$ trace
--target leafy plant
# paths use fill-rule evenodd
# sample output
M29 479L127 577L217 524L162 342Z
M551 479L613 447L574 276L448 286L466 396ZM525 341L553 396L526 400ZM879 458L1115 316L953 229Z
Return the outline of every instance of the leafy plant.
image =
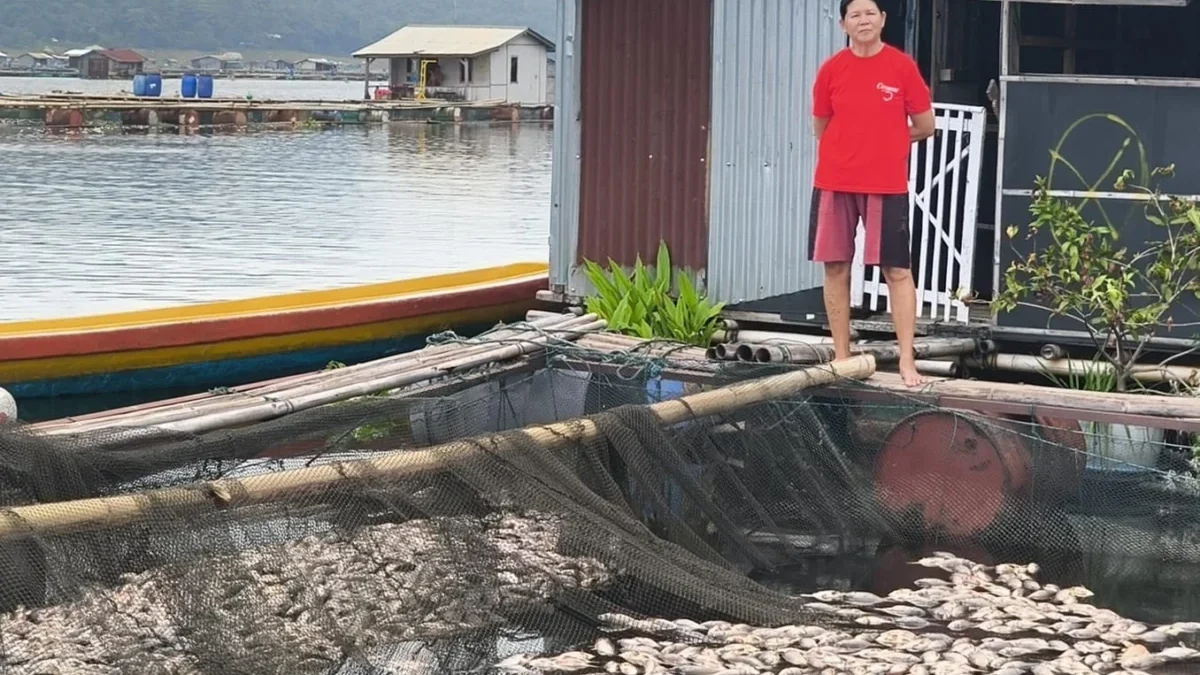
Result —
M1069 370L1069 374L1062 376L1052 372L1047 368L1043 368L1043 375L1060 387L1076 390L1099 392L1111 392L1117 389L1117 374L1109 365L1107 361L1097 358L1081 370L1077 370L1073 367Z
M665 242L661 242L654 268L646 266L639 256L635 262L632 274L628 274L620 265L610 259L608 271L592 261L584 259L584 270L596 293L584 300L586 309L607 321L610 330L646 339L668 339L707 348L719 324L719 316L725 303L711 304L705 297L701 297L688 277L681 273L676 280L679 290L677 299L672 297L672 270L670 256Z
M1147 171L1147 184L1136 184L1133 170L1124 170L1115 182L1114 190L1138 192L1136 198L1143 203L1143 216L1161 232L1135 253L1120 244L1119 235L1103 208L1097 208L1104 222L1097 224L1083 215L1083 209L1090 200L1053 196L1049 179L1037 178L1030 209L1032 220L1024 229L1026 239L1035 240L1035 249L1012 263L1005 276L1005 286L994 302L997 311L1011 311L1020 305L1046 309L1052 316L1072 319L1083 325L1095 344L1098 357L1112 366L1115 391L1126 391L1132 370L1152 337L1159 329L1176 327L1172 312L1181 298L1190 293L1200 297L1200 210L1195 203L1164 195L1154 182L1174 174L1174 165ZM1006 231L1011 240L1019 236L1023 229L1015 224Z

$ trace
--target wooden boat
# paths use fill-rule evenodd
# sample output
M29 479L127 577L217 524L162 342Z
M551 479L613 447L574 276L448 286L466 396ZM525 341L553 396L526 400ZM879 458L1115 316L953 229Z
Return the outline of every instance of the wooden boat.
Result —
M451 329L464 334L480 333L500 321L520 320L535 303L535 293L547 286L548 267L540 262L518 264L355 287L74 318L0 323L0 385L19 399L83 396L179 388L199 390L232 385L319 369L332 362L354 363L420 348L429 334Z

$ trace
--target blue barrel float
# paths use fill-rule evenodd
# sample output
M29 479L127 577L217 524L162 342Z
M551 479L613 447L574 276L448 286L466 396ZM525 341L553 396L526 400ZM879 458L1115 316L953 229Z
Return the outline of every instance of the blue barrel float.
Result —
M146 89L145 96L152 97L159 97L162 93L162 77L160 73L152 73L147 75L146 76Z
M182 75L181 86L181 96L184 98L193 98L197 96L198 90L198 86L197 75L190 73Z
M147 95L147 79L145 74L139 74L135 75L133 81L133 95L140 97Z
M210 75L203 74L198 76L197 81L198 92L197 97L204 99L212 98L214 86L213 77Z

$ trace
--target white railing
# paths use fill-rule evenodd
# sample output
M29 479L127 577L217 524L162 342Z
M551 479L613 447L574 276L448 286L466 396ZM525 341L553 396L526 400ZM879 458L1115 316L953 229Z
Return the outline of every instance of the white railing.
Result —
M961 298L970 291L974 264L980 170L987 112L983 107L936 103L934 107L936 131L933 137L915 146L910 157L909 176L909 221L912 240L919 238L920 246L913 251L914 277L918 298L918 316L967 324L970 308ZM869 279L863 261L863 232L860 220L852 279L852 305L859 308L867 301L869 309L879 311L888 289L879 268L874 266Z

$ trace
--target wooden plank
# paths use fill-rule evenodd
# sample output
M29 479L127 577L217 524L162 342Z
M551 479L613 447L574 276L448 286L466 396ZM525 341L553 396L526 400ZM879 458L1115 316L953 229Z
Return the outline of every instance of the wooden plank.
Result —
M957 379L936 379L917 389L906 387L898 374L877 371L865 384L878 392L887 400L895 401L897 395L928 404L960 409L996 412L1007 414L1048 416L1099 422L1123 423L1200 432L1200 398L1177 396L1082 391L1056 387ZM847 387L845 392L860 398L854 391L863 392L865 387Z

